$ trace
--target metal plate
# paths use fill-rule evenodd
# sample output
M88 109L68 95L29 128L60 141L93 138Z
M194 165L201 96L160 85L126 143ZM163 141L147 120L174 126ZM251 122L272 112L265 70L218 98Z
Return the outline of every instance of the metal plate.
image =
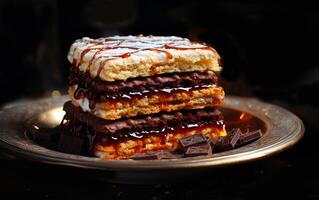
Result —
M304 125L300 119L290 112L277 106L262 102L256 99L248 98L234 97L228 96L223 107L237 110L249 113L263 121L266 126L266 130L262 138L248 145L235 149L215 154L211 157L200 156L196 157L165 160L104 160L97 158L62 153L48 149L38 145L27 137L25 123L30 123L30 119L34 120L34 116L37 116L38 123L43 125L52 126L59 123L63 115L62 106L64 102L68 100L67 96L56 97L10 104L0 111L0 145L4 148L8 149L13 155L27 159L45 163L103 170L115 172L129 172L134 178L134 173L138 171L142 172L158 170L163 171L170 171L207 168L218 167L250 161L266 157L284 150L293 145L302 138L304 131Z

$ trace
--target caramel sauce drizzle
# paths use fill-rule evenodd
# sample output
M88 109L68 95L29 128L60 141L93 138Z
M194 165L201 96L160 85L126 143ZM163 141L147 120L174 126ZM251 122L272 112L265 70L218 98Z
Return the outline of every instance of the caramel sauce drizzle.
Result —
M91 65L92 65L93 61L99 59L103 57L109 57L101 62L98 71L97 75L99 75L102 70L103 69L99 69L104 66L107 61L119 58L129 58L132 54L143 51L154 51L163 53L166 55L166 59L169 60L173 58L172 54L166 50L168 49L185 50L195 49L199 49L215 51L214 49L210 47L200 43L190 42L186 39L180 38L174 40L170 39L166 41L159 41L162 43L157 43L158 41L138 41L126 39L120 39L106 38L100 41L98 40L92 40L88 41L88 44L94 44L93 46L86 48L81 52L80 57L78 62L74 59L72 64L78 67L83 64L83 59L86 54L92 50L97 50L89 62L87 71L89 70ZM103 56L95 57L103 51L110 50L112 49L132 49L137 51L127 52L122 54L116 55ZM177 42L187 42L186 46L187 45L192 44L192 45L197 44L202 46L200 47L182 47L177 44ZM151 46L149 47L137 47L135 44L138 42L144 44ZM133 43L133 46L127 45L121 45L125 42ZM120 41L114 45L114 43L106 44L111 41ZM77 49L77 48L76 46L73 51L73 56ZM143 37L143 34L135 37L138 38ZM147 36L147 38L151 38L154 36ZM102 45L102 47L95 47L99 45ZM180 45L185 45L184 43Z

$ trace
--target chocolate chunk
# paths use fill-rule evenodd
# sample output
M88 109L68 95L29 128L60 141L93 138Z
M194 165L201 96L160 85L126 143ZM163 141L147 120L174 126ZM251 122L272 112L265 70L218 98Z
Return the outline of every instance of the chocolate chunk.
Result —
M211 152L214 150L215 144L216 143L212 142L214 141L209 138L207 141L207 142L210 146L211 148Z
M181 158L183 155L182 154L175 151L162 150L158 152L158 158L161 159L170 159Z
M200 134L195 134L190 136L189 136L181 139L180 141L181 147L185 149L191 146L199 145L205 143L207 143L207 141L204 135Z
M254 141L260 138L261 136L262 138L262 133L260 129L258 130L257 130L249 132L247 131L246 133L242 134L239 140L239 141L238 145L240 146Z
M138 153L130 157L131 159L138 160L151 160L158 159L158 153L156 152L149 152L147 153Z
M210 155L212 154L212 150L210 145L206 142L206 143L196 146L191 146L187 148L185 153L185 157L190 157L204 155Z
M229 150L234 148L238 142L242 134L241 130L238 128L234 129L232 129L228 134L227 136L220 138L216 144L217 149L221 151L225 150Z
M160 151L156 151L145 153L140 153L136 154L129 158L136 160L145 160L162 159L168 159L181 158L183 155L175 151L163 150L158 150Z
M62 152L75 154L79 154L81 153L84 142L84 139L80 137L72 136L73 135L62 134L61 136L59 145L58 150Z

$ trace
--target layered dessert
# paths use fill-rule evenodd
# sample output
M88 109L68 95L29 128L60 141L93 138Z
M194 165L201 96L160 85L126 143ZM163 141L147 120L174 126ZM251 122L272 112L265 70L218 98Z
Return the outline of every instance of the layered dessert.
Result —
M96 39L84 38L75 41L70 48L68 59L72 64L69 79L69 93L72 100L65 103L64 108L66 114L63 120L63 124L66 130L63 134L70 135L83 139L84 143L84 148L83 152L107 159L124 159L132 157L136 154L159 150L174 150L179 148L179 141L183 138L199 133L203 134L207 138L213 141L217 141L219 137L226 135L222 113L217 109L223 103L224 95L223 87L218 86L218 78L215 73L221 70L219 62L220 58L217 52L212 47L183 38L178 37L138 36L115 36Z

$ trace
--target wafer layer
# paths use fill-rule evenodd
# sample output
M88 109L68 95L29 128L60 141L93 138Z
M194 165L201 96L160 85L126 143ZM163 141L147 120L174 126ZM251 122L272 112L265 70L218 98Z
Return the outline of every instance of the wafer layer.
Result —
M216 51L213 48L200 43L192 42L187 39L178 37L140 36L115 36L96 39L84 38L75 41L71 47L68 56L69 61L79 68L82 72L89 72L91 77L98 77L106 81L125 80L130 78L151 76L157 74L192 71L206 71L204 70L216 71L220 70L219 62L220 58Z
M81 108L75 107L71 102L67 102L64 106L66 113L65 119L69 128L69 133L84 138L95 138L91 145L94 154L110 159L119 159L128 157L136 153L161 149L174 149L178 148L178 141L182 138L200 132L215 141L221 135L225 135L222 113L217 110L212 108L208 109L186 110L174 112L156 114L145 117L136 117L127 119L113 120L104 120L81 110Z
M177 90L173 92L156 92L146 96L141 96L135 97L131 99L126 99L106 100L102 102L95 103L93 110L90 107L90 100L84 97L79 99L74 99L74 88L70 87L69 90L70 95L72 99L72 103L77 106L79 106L84 110L104 119L112 120L121 118L122 117L130 117L138 115L144 115L156 113L163 111L168 112L183 109L193 109L198 108L218 106L223 103L224 93L223 89L220 87L213 87L193 89L188 91L182 90Z

